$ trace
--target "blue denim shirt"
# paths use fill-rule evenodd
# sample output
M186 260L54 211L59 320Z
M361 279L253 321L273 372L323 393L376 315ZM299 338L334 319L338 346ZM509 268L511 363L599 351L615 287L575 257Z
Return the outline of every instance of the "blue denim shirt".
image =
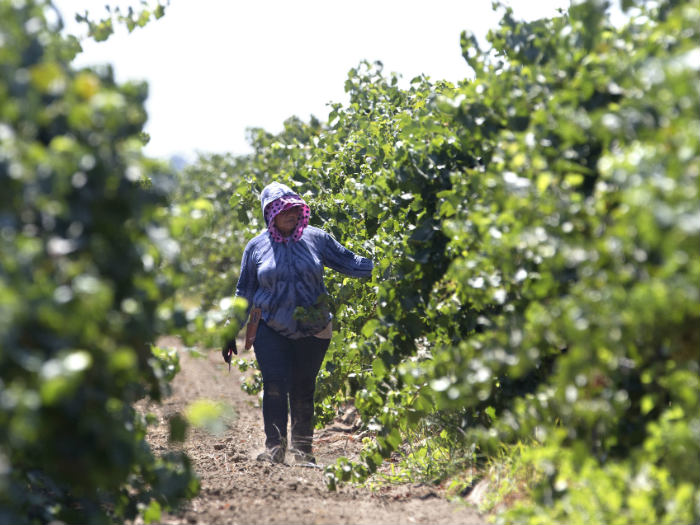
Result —
M269 327L286 337L297 339L315 334L327 326L332 317L324 300L328 295L323 278L323 268L327 267L352 277L370 277L373 267L372 261L357 255L340 244L329 234L314 226L307 226L298 242L274 242L267 230L250 240L243 253L236 295L247 299L249 306L261 307L262 318ZM275 190L290 190L284 185L273 183ZM263 209L272 199L262 199ZM262 191L264 197L269 187Z

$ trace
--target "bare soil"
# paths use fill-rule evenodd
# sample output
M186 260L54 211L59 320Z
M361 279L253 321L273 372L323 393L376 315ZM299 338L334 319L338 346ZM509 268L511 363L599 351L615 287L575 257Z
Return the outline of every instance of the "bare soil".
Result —
M172 395L160 405L151 405L147 409L158 417L158 424L153 426L148 439L155 452L162 453L173 447L186 449L201 480L201 493L174 512L162 515L162 523L175 524L197 523L264 524L486 524L475 508L465 504L446 501L443 487L417 484L384 485L374 490L361 486L342 485L335 493L327 490L321 468L309 468L291 465L292 460L278 465L256 461L256 457L264 448L262 416L257 397L247 395L240 389L241 373L233 366L230 374L218 351L211 351L204 357L194 357L179 349L182 371L175 377ZM231 406L235 413L223 435L213 435L203 430L190 428L185 443L174 445L168 442L168 419L174 414L183 412L188 403L201 398L224 402ZM356 458L361 448L357 422L347 415L324 429L315 431L314 453L320 466L334 463L338 457ZM162 346L179 347L177 338L159 342Z

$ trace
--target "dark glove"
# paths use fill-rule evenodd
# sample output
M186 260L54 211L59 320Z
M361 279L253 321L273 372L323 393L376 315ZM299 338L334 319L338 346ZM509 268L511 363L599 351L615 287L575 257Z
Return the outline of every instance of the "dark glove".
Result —
M232 353L237 355L236 340L234 339L230 339L225 344L222 349L222 354L223 358L226 363L231 363Z

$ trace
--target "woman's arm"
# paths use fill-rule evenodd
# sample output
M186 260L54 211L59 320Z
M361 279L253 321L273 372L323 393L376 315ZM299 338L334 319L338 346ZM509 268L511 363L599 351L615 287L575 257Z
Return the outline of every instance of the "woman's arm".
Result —
M353 277L370 277L373 267L373 263L370 259L357 255L337 242L330 234L325 233L324 237L323 264L328 267L346 275Z
M236 289L236 296L245 298L248 302L246 313L246 320L253 305L254 295L258 288L257 271L257 266L255 261L253 243L249 242L243 252L241 263L241 268Z

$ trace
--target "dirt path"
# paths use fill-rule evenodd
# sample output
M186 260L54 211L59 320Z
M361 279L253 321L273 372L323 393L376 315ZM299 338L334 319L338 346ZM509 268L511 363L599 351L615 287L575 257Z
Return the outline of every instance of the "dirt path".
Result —
M229 374L218 352L210 352L207 357L195 358L180 352L182 370L174 379L173 394L160 405L149 409L158 416L159 423L149 435L149 441L158 453L169 448L167 419L173 413L182 412L188 403L199 398L225 402L235 409L235 416L224 435L215 436L198 429L190 429L184 445L201 479L201 493L176 512L162 516L162 523L176 524L195 523L282 524L397 524L401 523L460 524L484 524L485 520L472 508L446 501L441 488L421 485L406 485L386 487L374 492L362 487L342 486L335 492L329 492L325 487L322 470L257 462L255 458L263 448L262 416L256 398L243 393L239 387L241 374L234 367ZM360 446L349 426L338 423L315 433L314 452L321 465L333 463L339 456L356 457ZM172 339L162 346L175 346Z

